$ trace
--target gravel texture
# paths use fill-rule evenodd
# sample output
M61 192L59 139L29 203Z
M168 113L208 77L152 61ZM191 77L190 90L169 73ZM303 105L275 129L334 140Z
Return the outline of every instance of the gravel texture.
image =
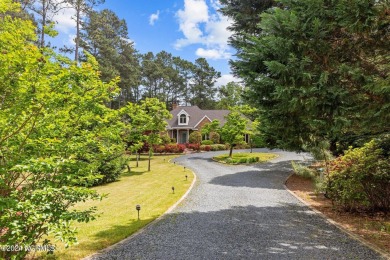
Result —
M283 185L285 180L291 172L290 160L298 160L309 159L306 155L280 151L271 151L281 156L267 163L248 166L235 166L223 165L212 161L211 157L222 152L215 152L191 154L177 158L176 162L193 170L198 178L196 185L185 200L172 212L137 235L97 255L92 256L91 259L371 259L381 259L380 255L348 236L316 214L285 190ZM265 149L256 149L255 152L269 152Z

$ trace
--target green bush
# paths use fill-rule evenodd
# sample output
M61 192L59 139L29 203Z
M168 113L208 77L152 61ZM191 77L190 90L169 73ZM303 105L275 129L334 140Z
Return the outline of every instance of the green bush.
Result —
M106 158L106 161L102 161L98 169L99 174L102 175L102 178L98 180L93 184L95 185L99 185L101 184L113 182L117 180L125 167L129 159L124 156L120 155L120 156L110 158Z
M217 151L226 150L226 146L222 144L214 144L212 145L211 146L211 151Z
M295 173L296 174L302 177L310 179L314 179L316 176L316 171L313 169L311 169L308 167L293 161L291 161L292 166Z
M204 140L200 143L203 145L213 145L214 144L213 141L209 140Z
M215 144L218 144L220 141L220 135L216 132L210 132L209 136L211 141Z
M378 145L375 141L371 141L360 148L350 149L345 152L345 155L331 161L329 168L330 173L326 181L326 194L332 199L335 204L340 206L346 210L357 210L357 209L390 211L390 164L389 157L384 156L383 150Z
M201 143L202 139L202 136L200 132L199 131L196 131L192 132L189 136L189 142L193 144L197 144Z
M251 139L252 147L257 148L261 148L266 146L266 145L262 137L263 136L258 135L254 135L250 137L252 138Z

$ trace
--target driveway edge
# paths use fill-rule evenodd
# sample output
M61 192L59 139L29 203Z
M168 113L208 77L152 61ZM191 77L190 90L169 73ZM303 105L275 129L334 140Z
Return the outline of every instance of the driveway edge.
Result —
M193 174L194 177L192 182L190 186L184 195L173 205L169 208L160 216L143 227L128 237L118 242L95 253L84 258L81 259L84 260L89 260L93 258L95 256L97 256L113 249L116 247L121 245L132 239L140 234L141 234L148 228L156 224L161 220L168 214L174 210L189 194L193 188L196 182L197 178L196 174L192 170L188 170ZM171 163L171 159L167 162Z
M287 178L284 183L283 185L286 190L293 196L318 215L322 217L324 219L329 223L335 226L340 230L348 235L352 238L358 241L369 248L381 255L384 259L390 259L390 254L389 254L377 246L365 240L359 236L351 232L335 221L329 218L324 214L316 209L304 200L297 195L286 186L288 179L295 173L291 173Z

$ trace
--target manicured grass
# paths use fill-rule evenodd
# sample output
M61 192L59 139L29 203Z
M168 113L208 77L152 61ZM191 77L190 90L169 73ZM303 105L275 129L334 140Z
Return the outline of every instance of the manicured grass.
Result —
M88 208L92 206L98 206L98 211L101 215L98 219L89 223L74 223L78 230L78 238L79 244L66 249L58 243L55 253L55 259L79 259L94 253L115 243L124 239L160 216L169 208L183 196L190 186L194 177L191 171L180 166L167 162L176 156L156 156L152 158L151 167L151 172L147 172L147 160L140 160L138 168L134 168L135 164L134 159L129 163L132 168L132 172L123 174L119 181L94 188L101 194L108 194L108 197L98 202L94 201L81 204L76 207L81 208ZM135 208L137 204L141 205L140 216L140 220L137 219L137 212ZM175 189L175 193L172 192L172 185ZM188 181L184 176L188 174Z
M214 160L222 163L231 164L247 164L267 161L277 157L278 155L270 153L235 153L233 152L231 159L228 154L219 155L212 158L214 159Z

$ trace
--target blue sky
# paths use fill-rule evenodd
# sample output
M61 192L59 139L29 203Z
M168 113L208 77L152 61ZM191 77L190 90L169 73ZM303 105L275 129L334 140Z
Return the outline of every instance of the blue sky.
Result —
M105 4L97 7L98 11L105 8L112 10L121 18L126 20L128 26L129 38L134 41L136 49L143 53L150 51L156 53L163 50L191 61L195 61L198 57L203 57L207 59L210 65L222 73L222 78L218 81L217 85L225 84L236 79L231 74L228 61L235 52L227 43L228 37L232 34L227 29L231 21L216 11L219 7L218 0L178 0L174 1L152 0L132 0L128 1L112 0L106 0ZM60 45L71 45L75 34L74 23L70 18L72 14L71 10L67 10L57 16L57 29L61 35L52 43Z

